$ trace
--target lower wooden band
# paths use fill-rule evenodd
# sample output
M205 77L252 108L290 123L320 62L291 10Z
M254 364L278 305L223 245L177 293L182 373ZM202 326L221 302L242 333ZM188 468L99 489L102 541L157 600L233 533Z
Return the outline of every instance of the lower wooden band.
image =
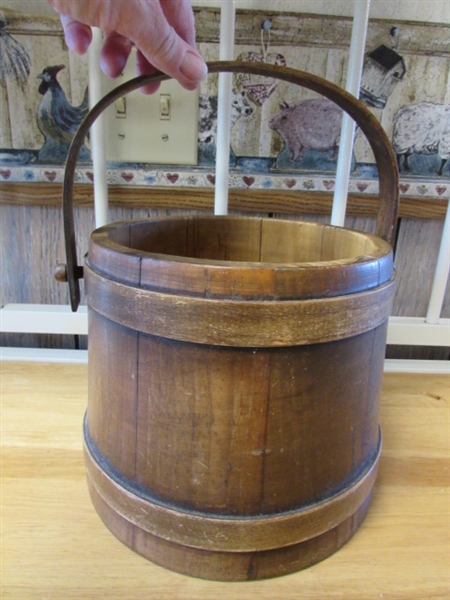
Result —
M167 541L194 548L212 551L247 552L268 550L292 545L308 540L336 527L357 511L370 494L376 478L381 450L381 438L375 458L363 475L342 492L328 499L300 510L259 517L229 517L181 511L169 506L156 503L145 497L138 495L117 481L101 467L94 456L85 437L85 460L88 478L95 491L112 510L140 529Z

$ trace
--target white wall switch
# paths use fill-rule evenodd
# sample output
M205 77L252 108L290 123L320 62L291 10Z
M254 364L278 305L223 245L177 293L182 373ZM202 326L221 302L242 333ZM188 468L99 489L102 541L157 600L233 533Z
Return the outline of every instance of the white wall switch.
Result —
M159 99L160 97L160 119L165 120L170 120L171 116L171 98L170 94L160 94Z
M198 125L199 91L186 91L175 80L163 81L158 91L150 96L142 94L139 90L128 94L105 110L106 153L108 161L182 165L196 165L198 149ZM133 51L123 75L114 80L104 77L103 88L104 94L135 76L135 51Z

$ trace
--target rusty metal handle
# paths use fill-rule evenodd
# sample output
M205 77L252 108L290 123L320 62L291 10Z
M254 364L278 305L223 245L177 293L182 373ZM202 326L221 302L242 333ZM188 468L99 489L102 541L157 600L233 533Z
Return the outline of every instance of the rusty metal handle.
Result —
M398 173L396 159L388 138L381 125L363 103L341 88L320 77L295 69L270 65L262 63L231 61L208 62L208 70L209 74L219 72L246 73L274 78L306 88L325 96L336 104L352 117L366 136L374 154L379 174L379 202L376 235L392 243L396 225L398 206ZM68 280L72 310L76 312L80 301L80 291L79 280L82 276L82 267L78 266L73 213L73 188L77 158L87 132L99 115L110 105L123 96L149 83L167 80L169 76L160 73L137 77L117 87L101 99L91 110L82 122L73 139L67 156L63 189L63 214L67 265L59 268L55 276L60 280Z

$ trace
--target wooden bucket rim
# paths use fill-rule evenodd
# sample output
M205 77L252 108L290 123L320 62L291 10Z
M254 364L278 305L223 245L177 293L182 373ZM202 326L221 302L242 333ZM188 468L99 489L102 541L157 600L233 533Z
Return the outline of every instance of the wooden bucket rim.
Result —
M321 268L337 268L366 261L370 262L388 256L392 253L392 248L389 243L376 235L344 227L304 220L277 219L266 217L218 216L204 215L189 215L187 216L169 216L119 221L101 227L92 232L91 237L95 243L102 244L107 243L109 249L122 254L130 254L130 250L136 255L145 258L178 263L203 266L208 265L237 268L242 267L246 269L290 270ZM325 231L332 231L351 238L362 238L366 241L372 242L371 252L353 255L346 258L333 259L329 260L280 262L243 260L224 260L186 256L175 254L142 250L119 242L114 239L114 233L123 227L136 225L166 222L170 223L192 221L202 221L206 222L218 219L225 221L253 222L262 221L266 223L280 223L287 226L300 227L300 226Z
M253 300L281 300L329 297L359 293L385 284L394 277L392 249L388 243L374 235L314 222L251 217L176 216L133 220L118 222L96 229L91 235L87 263L91 269L111 279L134 287L191 296ZM351 239L359 238L361 251L356 255L330 260L283 262L225 260L163 253L134 248L122 242L132 233L130 228L153 224L160 229L155 234L162 236L175 235L173 231L161 231L161 224L188 223L215 224L219 227L226 222L247 223L260 235L259 244L249 248L249 252L271 255L270 241L262 243L264 227L272 224L298 228L298 232L314 229L319 237L324 232L338 232L338 236L347 236ZM138 238L147 232L133 231ZM289 254L290 250L289 243L285 251ZM313 252L318 252L319 245Z

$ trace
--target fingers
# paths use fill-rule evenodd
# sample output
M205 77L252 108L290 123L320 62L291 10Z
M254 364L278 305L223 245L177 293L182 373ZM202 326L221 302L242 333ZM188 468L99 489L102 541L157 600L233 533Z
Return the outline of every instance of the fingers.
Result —
M123 72L132 49L132 44L129 39L115 32L113 32L105 35L104 42L100 57L100 66L104 73L110 77L116 78ZM136 53L136 75L155 73L157 69L151 65L138 49ZM160 86L160 82L155 82L139 89L146 94L154 94Z
M116 78L123 72L132 48L132 44L129 39L115 32L110 32L112 33L105 34L104 41L100 57L100 66L104 73L110 77Z
M172 26L177 34L188 44L193 48L196 48L195 31L195 22L193 12L191 7L190 0L164 0L160 5L166 19Z
M154 67L154 66L150 64L143 54L138 50L136 53L136 75L151 74L159 71ZM158 90L160 86L160 82L156 82L147 85L140 88L140 91L145 94L153 94Z
M162 71L178 80L185 89L192 90L196 89L207 73L206 67L203 59L199 57L189 50L185 53L184 60L177 70L169 68L164 60L159 68L158 60L152 57L153 64L151 64L140 49L136 55L136 75L150 74L158 71ZM159 83L153 83L140 89L145 93L150 94L159 88Z
M60 14L61 23L63 27L66 43L70 50L82 55L86 52L92 40L92 32L91 27L79 22L64 14Z
M185 89L195 89L207 73L206 63L195 48L195 25L190 0L46 0L60 13L67 44L71 50L83 55L92 40L91 26L100 27L106 35L101 57L101 67L107 75L114 77L122 73L134 42L137 48L137 74L145 74L159 70L178 80ZM152 84L144 90L148 93L157 88L157 84Z
M195 89L207 73L206 64L196 49L184 40L177 31L177 28L183 36L191 40L195 37L194 21L190 3L183 0L163 0L164 13L159 2L146 3L142 18L132 31L124 33L133 40L148 63L178 80L182 86L188 89Z

